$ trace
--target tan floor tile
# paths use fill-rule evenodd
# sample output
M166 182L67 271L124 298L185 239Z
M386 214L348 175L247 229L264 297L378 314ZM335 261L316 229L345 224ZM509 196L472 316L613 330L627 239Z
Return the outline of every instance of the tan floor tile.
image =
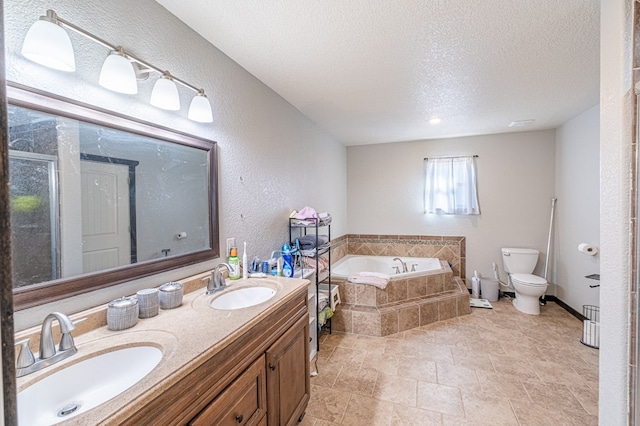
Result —
M426 360L400 357L398 361L397 375L401 377L410 378L426 382L437 383L436 364L435 362Z
M334 347L338 346L349 347L353 347L355 343L358 339L360 335L350 333L336 332L335 331L331 334L322 334L320 341L322 348L329 347Z
M495 397L479 396L472 393L463 392L462 397L466 418L473 421L476 425L519 425L516 417L509 403L508 399Z
M345 413L350 397L350 393L341 391L335 389L313 385L311 388L310 400L306 410L307 414L315 418L328 421L339 424Z
M350 400L341 424L352 426L388 426L391 422L394 406L392 403L368 397L357 395L353 395Z
M341 365L329 363L328 361L317 360L317 376L311 378L311 384L321 386L332 387L335 380L342 369ZM311 370L315 370L315 365L313 365Z
M588 387L582 386L569 386L570 390L588 414L598 416L598 398L599 392L597 388L593 389Z
M318 419L315 418L311 416L305 414L304 418L303 419L299 424L298 422L298 426L315 426Z
M432 383L422 382L418 382L418 389L417 404L418 408L426 409L439 412L445 414L462 417L464 416L464 411L460 391L458 388Z
M526 391L522 382L519 380L520 378L511 374L500 373L496 373L478 370L477 373L483 393L498 397L513 399L519 399L527 401L531 401L529 395Z
M556 407L560 409L566 409L578 411L582 410L586 413L581 404L566 385L554 383L546 383L527 381L524 384L526 390L535 404L542 406L552 407Z
M357 368L361 367L364 360L367 355L365 351L356 349L342 347L339 346L334 349L332 354L329 359L329 362L345 365L351 368Z
M461 388L465 386L479 383L475 370L475 369L462 366L453 365L448 363L436 363L437 377L438 384Z
M417 394L417 380L395 376L380 374L378 376L373 394L374 398L382 400L414 407L416 406Z
M529 403L531 402L516 400L518 401L511 401L511 405L518 420L521 426L559 425L559 419L563 419L563 414L561 410L555 410L549 407L545 407L541 405Z
M441 414L436 412L421 409L413 407L408 407L404 405L395 404L391 421L391 426L441 426Z
M367 337L346 333L322 334L318 360L319 376L312 378L312 393L306 425L325 426L336 424L391 424L396 425L431 424L455 425L514 424L514 416L521 425L597 424L598 406L598 351L580 344L581 322L553 303L543 306L540 316L529 316L516 311L508 299L493 303L495 309L474 309L469 315L435 323L385 337ZM370 394L373 376L378 377ZM372 413L380 414L375 421ZM409 381L417 385L406 386Z
M461 349L457 348L452 348L454 363L457 366L463 366L480 369L487 371L495 371L489 355L482 353L472 353L468 350Z
M385 374L392 375L396 375L398 370L398 365L399 357L394 355L379 355L370 353L366 355L362 365L363 368L369 368L374 369L379 372Z
M513 356L507 357L508 356L491 355L491 359L495 369L498 372L516 375L522 378L533 380L539 380L539 377L529 363L527 359Z
M342 368L340 373L334 381L333 388L348 392L351 392L367 396L372 396L378 376L378 372L376 370L367 368L354 369L346 368Z
M422 359L437 362L447 362L452 364L454 363L453 354L451 347L447 346L441 346L430 344L419 344L419 358Z
M586 386L585 379L571 368L567 368L563 365L547 361L535 361L530 363L536 373L542 381L552 383L561 383L570 386Z
M352 347L355 349L360 349L365 351L369 354L374 354L383 355L386 345L387 339L380 337L363 336L359 336L359 338L354 342Z
M414 341L400 340L387 340L385 348L385 355L394 356L401 356L411 358L418 358L418 353L419 343Z
M314 426L331 426L340 425L337 423L329 422L321 419L317 419L314 424Z

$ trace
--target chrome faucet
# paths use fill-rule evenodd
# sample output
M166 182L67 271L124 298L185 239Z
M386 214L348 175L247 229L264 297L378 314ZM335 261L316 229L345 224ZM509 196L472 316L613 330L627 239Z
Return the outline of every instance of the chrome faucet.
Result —
M56 363L73 355L77 352L71 332L75 329L75 325L65 314L58 312L53 312L45 317L41 329L39 353L37 359L33 354L28 346L29 339L25 339L15 344L20 346L20 351L16 363L16 376L21 377L42 369ZM54 320L58 321L62 335L57 350L53 340L52 325Z
M215 268L209 280L207 287L206 294L208 295L213 294L226 288L226 284L224 276L220 271L220 267L225 266L229 272L232 269L229 264L225 263L219 263Z
M392 260L395 261L399 261L402 265L402 269L403 273L409 272L408 271L407 266L405 262L400 259L399 257L396 257Z

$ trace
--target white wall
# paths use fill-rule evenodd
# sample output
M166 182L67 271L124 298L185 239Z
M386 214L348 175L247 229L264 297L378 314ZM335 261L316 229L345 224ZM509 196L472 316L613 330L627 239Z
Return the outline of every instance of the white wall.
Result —
M6 0L5 5L5 25L7 61L7 80L23 84L213 140L218 142L219 166L220 246L224 252L226 237L235 237L238 245L247 240L249 258L256 254L263 258L288 239L287 220L290 211L307 205L333 214L332 236L338 237L346 233L346 148L258 80L152 0L127 1L63 0L54 2L39 0ZM182 110L178 113L163 111L150 106L148 102L154 79L140 83L138 96L127 96L107 91L97 84L100 68L107 53L106 49L70 32L76 53L77 71L71 74L51 70L27 61L18 53L29 26L48 8L54 8L59 16L115 44L120 45L160 68L169 70L176 76L204 88L212 104L215 121L211 124L199 124L186 119L186 109L193 93L181 87ZM115 296L135 293L137 289L205 271L218 262L207 263L62 301L15 313L16 330L39 323L49 311L57 309L68 313L107 302Z
M500 247L531 247L541 251L537 272L542 273L544 266L551 200L554 194L554 131L548 130L400 143L357 146L348 147L348 228L350 233L448 235L466 236L466 276L472 276L474 269L485 275L491 275L492 262L496 262L502 272ZM424 157L477 154L478 188L481 216L424 215L423 192Z
M599 202L599 146L600 142L599 105L596 105L564 124L556 130L556 194L558 199L555 218L554 282L556 283L556 296L577 311L582 313L582 305L599 305L599 288L589 288L599 282L586 278L584 276L600 272L600 255L591 256L578 252L577 247L580 243L588 243L600 247L599 222L600 217Z
M632 13L634 0L603 0L601 6L600 155L600 212L601 274L600 303L601 308L600 345L599 416L603 425L628 425L627 417L629 397L629 347L630 245L630 198L631 184L630 173L633 120L633 94L631 73L632 65Z

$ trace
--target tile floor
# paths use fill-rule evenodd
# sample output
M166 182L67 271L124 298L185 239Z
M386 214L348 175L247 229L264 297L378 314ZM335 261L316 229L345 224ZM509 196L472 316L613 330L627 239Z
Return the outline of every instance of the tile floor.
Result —
M317 363L318 375L311 378L311 398L302 425L495 425L598 425L598 350L581 345L582 323L556 304L549 301L539 316L529 316L516 311L508 299L493 303L494 310L473 308L471 314L384 337L369 337L346 333L323 334Z

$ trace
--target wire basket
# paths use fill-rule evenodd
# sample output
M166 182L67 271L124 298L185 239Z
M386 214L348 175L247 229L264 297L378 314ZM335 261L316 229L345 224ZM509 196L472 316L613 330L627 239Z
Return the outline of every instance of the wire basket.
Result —
M599 314L600 310L598 306L590 305L583 305L583 314L584 318L583 323L583 333L581 343L587 346L594 348L599 349Z

